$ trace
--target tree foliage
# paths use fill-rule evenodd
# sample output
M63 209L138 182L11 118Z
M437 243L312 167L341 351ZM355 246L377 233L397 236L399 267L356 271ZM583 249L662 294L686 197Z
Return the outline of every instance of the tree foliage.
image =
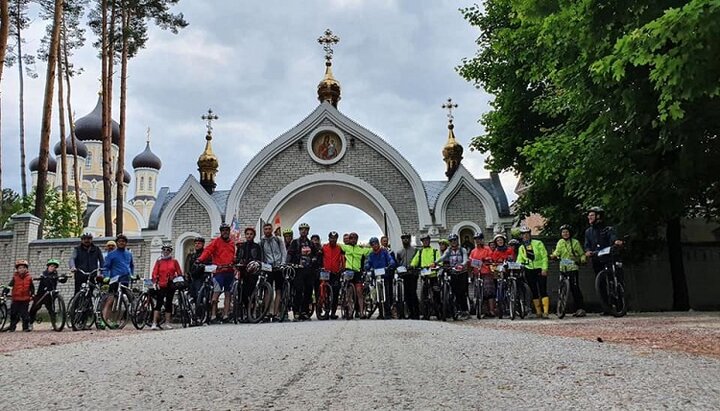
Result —
M8 188L2 189L2 197L0 200L0 229L4 229L10 217L20 211L21 207L20 197L19 194Z
M43 223L43 238L70 238L79 236L83 228L83 223L76 213L76 208L75 197L69 196L63 200L60 192L52 188L48 188L45 196L46 208L46 212ZM17 201L20 204L17 212L22 213L33 213L36 196L36 192L34 189L31 194Z

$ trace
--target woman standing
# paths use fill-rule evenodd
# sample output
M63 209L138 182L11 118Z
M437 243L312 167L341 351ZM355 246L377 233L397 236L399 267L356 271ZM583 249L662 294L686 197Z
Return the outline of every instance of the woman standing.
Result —
M566 224L560 227L562 237L558 242L551 256L551 258L560 260L560 271L566 273L569 279L571 291L575 305L576 311L572 316L579 317L584 317L586 314L584 308L583 296L579 286L579 264L585 264L586 260L586 256L582 246L578 240L572 237L572 230L571 226Z
M519 249L517 261L525 266L525 274L533 296L533 302L537 316L546 319L548 318L550 302L547 292L548 258L548 253L543 243L538 240L531 239L531 230L524 225L520 230L522 240Z
M172 257L173 246L167 244L162 246L162 255L155 263L152 274L152 280L156 289L156 303L151 330L158 330L157 322L159 322L161 309L164 303L165 309L165 328L169 329L173 328L170 324L172 314L174 290L172 281L175 277L182 276L182 271L177 260Z

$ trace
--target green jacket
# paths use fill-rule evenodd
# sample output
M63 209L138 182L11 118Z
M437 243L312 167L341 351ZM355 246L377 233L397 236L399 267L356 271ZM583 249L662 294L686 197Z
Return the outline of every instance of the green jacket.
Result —
M357 245L353 246L342 244L338 244L341 248L345 256L345 268L349 270L356 271L358 272L362 270L363 264L363 257L367 256L371 252L371 248L365 248Z
M439 251L431 247L421 247L416 249L416 252L411 261L410 266L414 268L426 268L434 264L436 260L440 257Z
M579 269L578 264L586 262L586 257L582 246L578 240L573 238L566 240L561 238L558 242L551 256L561 259L560 272L575 271ZM574 264L563 264L561 260L572 260Z
M519 248L517 262L522 264L529 269L535 269L548 270L548 256L547 251L543 243L538 240L531 239L530 244L529 245L521 244ZM533 259L529 257L530 252L534 255Z

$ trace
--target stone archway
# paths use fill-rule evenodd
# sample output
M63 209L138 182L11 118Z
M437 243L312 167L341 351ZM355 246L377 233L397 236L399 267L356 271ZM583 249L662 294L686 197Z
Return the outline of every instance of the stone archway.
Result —
M319 206L329 204L346 204L357 208L369 215L382 229L387 219L387 234L390 239L399 239L402 229L399 217L390 203L377 189L360 179L346 174L336 173L319 173L300 178L289 184L275 194L267 204L259 216L265 221L273 221L278 214L286 227L295 223L298 219L309 211Z

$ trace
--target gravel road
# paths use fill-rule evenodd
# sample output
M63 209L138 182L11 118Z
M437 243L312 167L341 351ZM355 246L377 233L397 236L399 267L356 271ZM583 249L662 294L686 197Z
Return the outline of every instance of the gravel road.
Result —
M82 342L3 353L0 368L0 402L4 409L349 409L445 409L529 408L720 409L720 360L667 351L640 353L630 347L543 335L519 330L499 330L480 326L437 322L371 320L249 325L227 325L134 334L95 341Z

